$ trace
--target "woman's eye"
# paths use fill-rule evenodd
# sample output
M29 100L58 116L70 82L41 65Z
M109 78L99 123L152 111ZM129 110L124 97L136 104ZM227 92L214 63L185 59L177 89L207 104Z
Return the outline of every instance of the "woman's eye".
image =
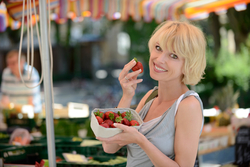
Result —
M179 58L178 57L178 56L172 53L173 54L170 54L171 57L175 59Z
M161 47L158 45L155 46L156 50L161 51L162 51Z

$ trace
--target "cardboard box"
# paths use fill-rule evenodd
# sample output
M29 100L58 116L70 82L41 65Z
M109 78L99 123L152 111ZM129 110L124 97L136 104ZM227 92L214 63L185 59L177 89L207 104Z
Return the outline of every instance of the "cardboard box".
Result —
M96 118L95 117L94 112L99 111L97 110L104 112L102 113L106 113L108 111L112 111L116 113L119 111L121 113L128 111L132 111L131 112L133 116L132 120L135 120L139 122L140 126L132 126L138 130L141 126L143 122L142 120L136 111L130 108L95 108L91 113L91 128L94 133L96 137L108 138L113 136L117 134L122 132L123 131L118 128L105 128L99 125L99 124Z

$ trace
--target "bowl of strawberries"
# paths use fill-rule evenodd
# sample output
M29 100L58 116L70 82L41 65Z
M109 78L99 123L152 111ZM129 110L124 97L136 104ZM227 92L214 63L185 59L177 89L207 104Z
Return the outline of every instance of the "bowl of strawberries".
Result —
M91 116L91 122L90 126L96 137L101 137L106 138L111 137L117 134L122 132L122 130L114 126L113 123L119 123L123 124L127 126L131 126L139 130L140 127L143 122L142 120L136 111L130 108L96 108L92 111Z

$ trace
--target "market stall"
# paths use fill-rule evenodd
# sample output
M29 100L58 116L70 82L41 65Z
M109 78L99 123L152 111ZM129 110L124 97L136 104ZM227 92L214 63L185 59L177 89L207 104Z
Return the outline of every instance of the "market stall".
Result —
M143 21L148 22L155 20L159 23L165 20L171 19L172 20L177 20L182 17L186 17L186 19L199 19L204 18L204 13L209 14L207 13L225 10L231 7L249 3L249 0L241 1L205 1L195 1L175 0L169 1L137 0L133 1L123 0L118 1L112 0L72 0L70 1L66 0L62 1L56 0L50 0L50 6L51 14L49 18L54 20L60 24L65 23L67 19L71 19L76 22L83 21L85 17L90 17L93 19L100 19L101 17L105 17L111 20L119 19L125 22L130 17L132 17L134 21ZM47 147L49 163L52 167L56 165L56 160L54 128L53 120L54 118L53 95L53 83L51 77L50 55L48 33L46 1L40 0L41 1L35 0L35 6L40 12L39 18L41 27L41 45L42 65L45 93L45 107L46 123L48 128L47 131L47 140L48 144ZM6 27L11 27L11 29L17 29L24 25L24 19L20 20L22 17L22 12L27 12L27 2L24 11L22 8L23 2L18 0L14 1L8 0L10 1L2 1L6 4L1 3L0 14L0 32L6 31ZM214 140L213 143L207 144L204 138L203 144L200 151L200 155L210 152L215 151L215 149L225 148L223 140L230 140L230 134L224 130L225 134L219 133L221 135L216 136L217 140ZM38 17L32 15L31 24L35 25L35 22ZM204 147L211 147L211 150L205 150ZM209 135L204 132L204 136ZM45 147L41 147L42 150Z

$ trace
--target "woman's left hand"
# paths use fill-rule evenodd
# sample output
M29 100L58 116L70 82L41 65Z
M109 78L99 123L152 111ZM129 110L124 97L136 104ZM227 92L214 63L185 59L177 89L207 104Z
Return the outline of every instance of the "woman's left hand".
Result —
M136 128L124 125L119 123L115 123L114 125L118 128L124 131L112 137L108 138L102 138L98 137L95 139L97 139L108 144L116 143L117 144L121 146L123 146L132 143L136 143L136 144L140 143L142 137L144 137Z

